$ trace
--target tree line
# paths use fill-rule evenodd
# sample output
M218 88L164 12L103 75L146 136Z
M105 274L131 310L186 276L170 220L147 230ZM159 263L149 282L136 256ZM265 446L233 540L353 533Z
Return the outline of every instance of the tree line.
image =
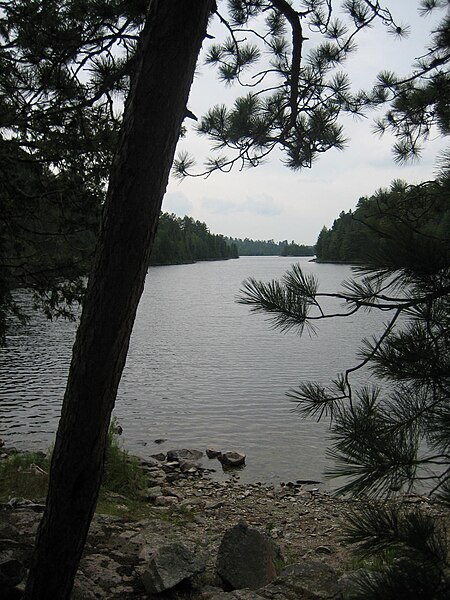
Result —
M439 180L426 182L418 186L410 186L405 181L395 180L388 189L381 189L369 197L360 198L354 211L342 212L330 228L324 227L319 234L316 246L316 254L319 261L341 262L355 264L379 261L389 264L394 260L390 253L394 252L398 255L401 251L398 246L392 247L392 238L404 239L404 248L408 243L404 238L418 232L427 237L430 247L437 240L446 239L450 230L450 207L448 203L448 181ZM406 256L403 251L403 259L410 262L413 257Z
M315 252L314 246L301 245L297 244L293 241L290 244L287 240L276 242L272 239L268 240L254 240L247 238L243 239L229 237L225 239L231 244L235 244L240 256L313 256Z
M221 260L239 257L238 249L235 243L231 242L221 234L212 234L205 223L186 216L182 218L175 215L163 212L160 216L154 245L150 257L150 265L159 265L176 264L207 260Z
M399 76L382 70L372 89L353 93L345 66L346 59L357 47L354 41L377 22L391 34L402 37L409 28L397 21L386 4L367 0L236 0L220 3L209 0L176 0L169 2L94 0L49 2L12 0L0 2L0 81L2 198L0 251L2 269L11 264L1 244L21 202L34 199L37 207L47 192L25 187L23 178L40 168L47 182L59 177L54 196L62 199L66 190L85 194L94 207L99 196L102 216L74 348L50 470L48 500L37 535L24 596L25 600L69 599L98 495L103 469L108 427L128 349L131 332L156 233L158 217L187 109L187 102L202 42L213 37L207 32L212 20L223 25L223 33L206 47L205 62L216 68L220 81L242 85L243 94L230 106L214 106L198 121L197 131L210 139L214 152L207 160L204 173L256 166L278 148L286 165L293 169L310 168L319 156L332 148L343 149L346 140L342 118L345 114L361 115L373 107L384 107L376 126L395 135L394 153L399 160L417 157L431 130L448 136L449 56L447 0L420 0L417 4L423 15L440 8L444 14L411 75ZM43 300L52 312L75 291L50 280L42 283ZM175 172L183 176L193 171L194 160L184 153L175 160ZM0 309L12 301L0 270ZM435 329L444 311L438 306L429 325ZM425 283L425 299L432 304L438 297ZM311 306L309 285L302 303ZM394 593L382 595L383 600L401 597ZM77 287L77 273L71 283Z

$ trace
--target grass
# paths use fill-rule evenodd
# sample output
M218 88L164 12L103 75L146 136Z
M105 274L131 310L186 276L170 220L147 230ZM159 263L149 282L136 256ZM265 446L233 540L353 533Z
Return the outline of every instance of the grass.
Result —
M105 467L102 485L102 493L116 493L131 500L138 500L142 492L148 487L146 475L137 458L132 456L124 449L120 439L116 432L117 428L117 422L113 417L108 433L106 451Z
M25 453L13 454L0 461L0 502L7 502L14 497L22 497L38 501L42 501L46 497L48 481L49 457L41 453L31 453Z
M140 465L138 459L129 455L122 445L119 437L116 432L117 424L113 418L109 429L107 441L105 469L96 512L135 519L148 518L156 513L141 496L142 491L147 488L147 477ZM0 502L5 503L15 497L24 498L38 502L44 502L46 497L48 485L48 474L50 466L51 454L24 452L10 455L6 458L0 460Z
M375 556L365 557L358 555L356 549L356 553L345 566L345 570L350 571L355 571L361 569L365 569L369 571L379 571L388 566L392 565L399 555L392 549L390 549L379 553Z

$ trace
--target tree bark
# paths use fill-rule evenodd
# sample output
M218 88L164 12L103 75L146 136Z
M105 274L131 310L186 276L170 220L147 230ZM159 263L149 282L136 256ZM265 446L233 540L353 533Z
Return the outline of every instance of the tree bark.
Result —
M176 146L198 55L213 5L213 0L152 0L140 42L133 85L127 101L120 139L112 167L100 234L75 344L52 461L46 509L39 528L35 550L24 597L28 600L57 600L69 598L98 496L103 470L107 431L126 357L137 306L143 289L149 256Z

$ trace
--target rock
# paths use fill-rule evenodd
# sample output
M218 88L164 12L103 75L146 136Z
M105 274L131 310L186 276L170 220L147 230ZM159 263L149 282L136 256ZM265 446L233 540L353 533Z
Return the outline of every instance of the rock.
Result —
M342 598L341 588L338 582L338 575L334 569L318 561L309 561L301 564L290 565L271 583L266 586L255 591L245 589L233 591L229 593L216 593L210 596L207 600L335 600ZM350 596L345 599L350 600Z
M201 459L203 455L203 452L193 449L180 449L176 450L169 450L167 453L167 460L170 461L182 461L180 460L195 462Z
M198 469L198 465L194 462L186 460L181 460L180 463L180 470L184 473L189 472L187 473L192 473L197 471Z
M205 563L203 559L191 552L187 547L180 543L173 543L161 546L154 551L149 558L149 561L142 575L142 580L148 594L160 593L173 587L183 581L191 578L195 575L201 573L205 568Z
M114 433L120 436L123 432L123 427L118 424L117 424L112 427Z
M239 467L245 465L245 455L235 451L228 451L223 453L222 453L217 457L223 466L230 467Z
M172 496L179 500L183 499L182 498L182 497L177 491L172 488L166 487L162 487L161 489L163 497L164 496L165 496L171 497Z
M320 554L332 554L333 552L332 548L331 548L328 546L324 545L320 545L315 548L315 553Z
M156 461L161 462L165 460L166 459L166 455L162 452L160 453L153 454L149 457L155 459Z
M164 496L160 495L154 501L157 506L162 506L164 507L177 505L179 501L177 497L171 496Z
M147 470L151 468L155 468L160 469L161 467L161 460L159 460L153 457L150 457L146 459L139 459L139 462L141 466ZM163 456L162 460L165 460L165 456L166 455L162 454L157 456Z
M340 587L338 581L338 574L333 568L319 561L310 560L297 564L290 565L284 569L278 578L271 584L264 589L263 598L284 598L287 600L296 600L299 598L307 598L313 600L334 600L340 597Z
M148 488L145 493L148 498L151 499L157 498L157 497L162 495L162 488L159 486L153 486L155 487Z
M206 453L207 457L211 459L219 457L222 454L221 451L216 449L212 447L208 447L206 450Z
M110 557L104 554L100 554L96 553L83 558L80 564L83 573L91 581L105 590L109 589L111 585L117 585L122 583L122 577L119 573L120 568L120 564Z
M244 521L225 532L219 548L217 560L217 573L223 582L226 589L235 589L246 588L257 589L264 586L274 579L277 575L274 560L280 554L272 540L265 535L254 529L250 529Z
M13 559L3 560L0 563L0 577L8 582L11 586L15 586L19 584L25 576L26 570L23 564L19 560Z
M214 593L208 596L206 600L263 600L263 596L258 592L246 589L229 592L224 592ZM285 600L281 597L273 600Z
M13 559L0 560L0 598L3 600L15 600L22 597L22 592L16 587L24 578L26 574L26 570L23 564L19 560Z

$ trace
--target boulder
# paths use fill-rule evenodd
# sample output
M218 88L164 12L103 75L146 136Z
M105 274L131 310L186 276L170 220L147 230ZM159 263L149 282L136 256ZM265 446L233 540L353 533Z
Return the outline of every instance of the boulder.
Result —
M192 473L197 472L198 468L198 464L197 463L192 461L193 460L180 460L180 468L181 472L186 473Z
M167 461L188 461L195 462L201 459L203 455L203 452L193 449L180 449L176 450L169 450L167 453Z
M254 529L250 529L244 521L225 532L219 548L217 562L217 573L223 583L225 589L231 590L244 588L257 589L266 585L274 579L277 574L274 560L279 554L279 550L270 538Z
M146 497L149 499L154 499L162 495L162 490L161 486L154 486L149 488L148 488L145 493Z
M161 495L154 499L155 505L164 507L168 507L172 506L177 505L179 501L177 497L171 496L165 496Z
M159 462L159 463L164 461L166 458L166 454L161 452L162 453L156 453L151 455L150 458L151 458Z
M143 470L148 470L152 468L158 469L161 468L161 460L159 460L153 457L150 457L145 459L141 458L139 460L140 465L145 469ZM165 460L165 456L166 455L162 454L162 460Z
M284 569L280 576L271 583L264 587L256 590L242 589L229 592L220 592L211 594L207 600L333 600L342 599L341 588L338 582L338 574L330 567L318 561L305 561L304 563L291 565Z
M320 561L311 560L296 564L292 564L285 568L277 579L271 584L265 588L264 598L280 598L284 597L288 600L296 600L299 598L307 598L313 600L334 600L341 597L341 588L338 582L339 575L332 567Z
M234 451L227 451L217 456L218 460L220 461L223 466L230 467L239 467L244 465L246 456L244 454Z
M26 570L23 564L18 560L12 558L10 559L0 561L0 576L5 580L12 586L15 586L20 583L26 574Z
M0 598L3 600L15 600L22 597L21 591L17 588L15 586L20 583L26 574L26 570L24 566L20 561L13 559L3 560L0 564Z
M206 454L209 459L217 458L218 457L222 454L221 451L216 449L212 447L208 447L206 450Z
M148 562L142 575L142 579L147 593L152 594L159 593L172 588L181 582L191 578L195 575L201 573L205 568L205 563L203 559L189 550L187 547L180 543L173 543L171 544L163 545L153 551L150 556Z

